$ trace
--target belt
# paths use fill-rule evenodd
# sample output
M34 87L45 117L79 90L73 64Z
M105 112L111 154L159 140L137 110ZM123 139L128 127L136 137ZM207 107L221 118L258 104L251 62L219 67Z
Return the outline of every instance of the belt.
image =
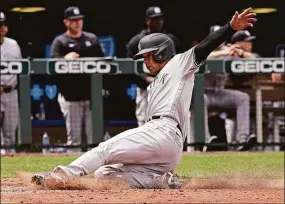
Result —
M159 119L163 117L164 116L152 116L146 121L148 122L155 119ZM178 123L176 127L180 130L179 131L181 132L182 135L182 131L179 124Z
M8 93L12 92L15 88L11 86L1 86L3 90L4 93Z

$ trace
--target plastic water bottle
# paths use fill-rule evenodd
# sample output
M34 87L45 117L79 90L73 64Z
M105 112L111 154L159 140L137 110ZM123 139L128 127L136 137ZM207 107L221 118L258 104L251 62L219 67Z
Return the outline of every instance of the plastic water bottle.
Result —
M41 120L45 120L45 109L43 101L42 103L41 101L40 106L39 119Z
M111 136L107 130L104 136L104 141L105 141L111 138Z
M44 153L44 154L49 152L50 140L47 132L44 132L42 139L42 153Z
M67 152L67 148L63 147L59 147L57 150L57 153L66 153Z
M223 112L221 112L220 115L219 115L221 119L226 120L227 118L227 113Z

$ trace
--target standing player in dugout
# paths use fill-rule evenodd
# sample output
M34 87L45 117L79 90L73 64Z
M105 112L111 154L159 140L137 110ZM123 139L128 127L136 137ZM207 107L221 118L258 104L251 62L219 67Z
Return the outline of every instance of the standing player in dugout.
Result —
M253 27L253 23L256 22L255 13L250 13L251 7L240 14L236 12L230 21L218 30L210 34L199 44L185 52L180 54L176 54L173 41L166 35L162 33L156 33L148 35L141 39L139 43L139 51L134 57L134 59L143 58L147 68L151 74L156 75L155 79L147 88L148 93L147 122L143 125L139 127L125 131L106 141L101 143L96 147L84 154L67 166L57 166L52 173L47 173L37 174L32 177L32 181L39 185L47 186L53 183L62 188L67 187L69 182L73 180L77 177L95 173L95 180L121 179L127 182L131 187L138 188L179 188L181 185L178 178L173 172L180 162L182 156L183 142L186 138L189 114L189 110L194 84L195 73L198 69L205 61L210 53L234 34L237 30L242 30L248 27Z
M92 144L91 121L90 107L91 87L91 76L87 74L73 74L69 75L61 75L57 76L57 82L59 89L58 101L62 112L65 119L67 135L67 145L77 146L82 144L81 143L82 123L84 122L85 126L85 132L87 136L87 144ZM63 58L67 60L75 60L84 57L103 57L104 55L98 39L96 35L90 32L82 31L83 25L83 20L84 16L78 7L72 7L67 8L64 12L64 23L67 29L67 31L61 35L56 37L53 42L51 48L51 58ZM67 150L73 152L81 152L80 148L69 150Z
M18 101L18 89L17 91L18 82L17 75L5 74L1 74L0 79L1 84L0 87L0 97L1 101L0 116L0 125L1 141L1 145L10 146L6 150L1 148L1 155L5 155L7 153L16 153L15 147L16 143L16 131L18 124L18 114L19 110ZM22 55L21 50L16 40L6 37L8 31L8 27L6 15L2 12L0 12L0 60L14 60L21 59Z

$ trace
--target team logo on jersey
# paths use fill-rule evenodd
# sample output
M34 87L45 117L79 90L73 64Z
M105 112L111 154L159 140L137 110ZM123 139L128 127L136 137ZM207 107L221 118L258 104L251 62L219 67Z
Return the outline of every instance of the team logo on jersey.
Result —
M57 94L57 86L55 85L46 85L45 88L45 92L49 99L53 100Z
M85 44L87 47L91 46L91 42L90 41L86 41Z
M154 80L150 85L150 88L152 88L157 85L160 84L160 85L164 85L165 82L167 77L169 74L167 73L163 73L163 74L156 76Z

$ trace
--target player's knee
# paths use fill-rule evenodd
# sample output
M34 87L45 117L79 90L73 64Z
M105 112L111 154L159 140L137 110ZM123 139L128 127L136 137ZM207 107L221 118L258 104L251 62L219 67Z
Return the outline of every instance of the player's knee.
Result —
M240 103L249 103L250 101L250 97L247 93L241 92L240 93L238 98Z

